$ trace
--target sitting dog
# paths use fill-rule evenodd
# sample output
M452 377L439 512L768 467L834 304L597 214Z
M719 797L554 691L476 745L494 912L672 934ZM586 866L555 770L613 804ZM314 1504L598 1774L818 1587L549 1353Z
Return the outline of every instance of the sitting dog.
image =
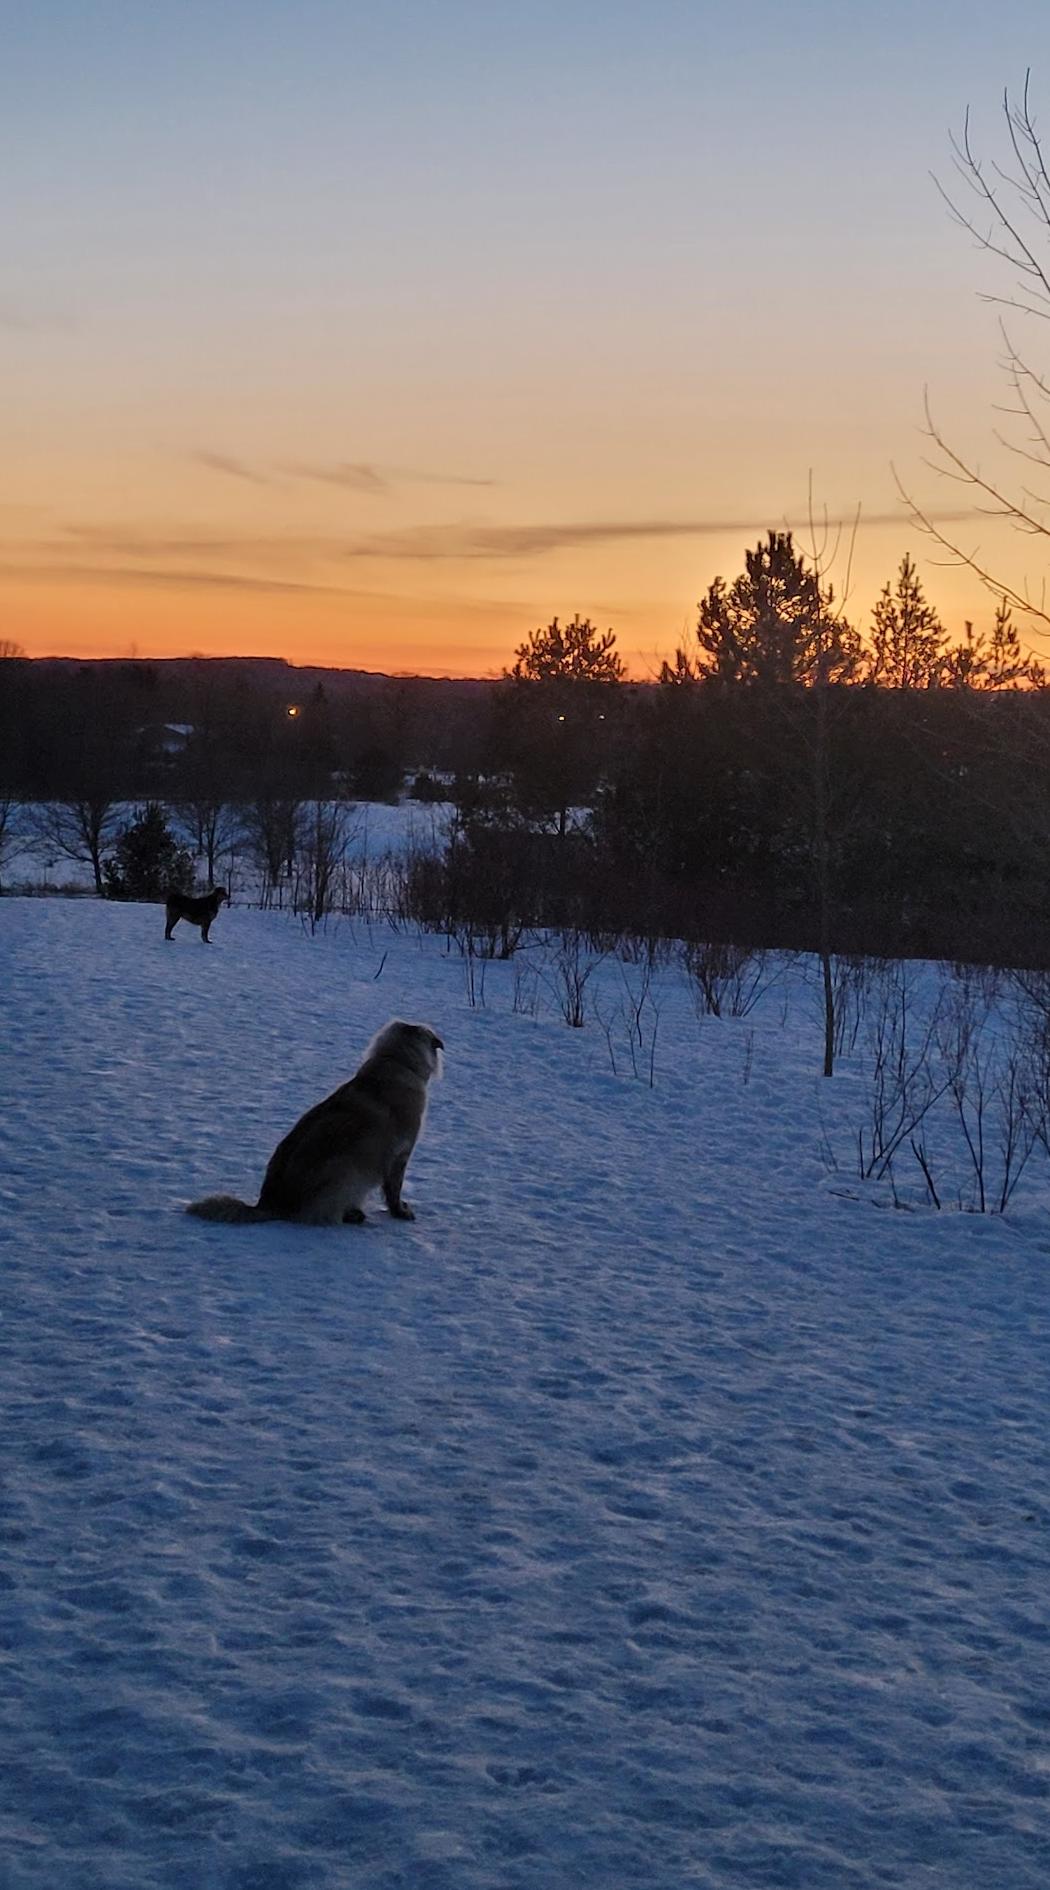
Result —
M202 942L209 942L209 931L222 903L229 899L228 890L218 886L205 895L193 896L172 890L166 897L166 922L165 939L170 941L177 923L183 918L200 927Z
M424 1121L429 1080L440 1073L441 1039L427 1026L395 1020L387 1024L372 1041L355 1076L303 1116L280 1143L268 1163L258 1202L252 1205L227 1195L211 1196L190 1205L186 1211L207 1220L238 1223L279 1219L326 1226L364 1222L363 1201L373 1189L381 1187L391 1216L409 1221L415 1216L400 1194L406 1167Z

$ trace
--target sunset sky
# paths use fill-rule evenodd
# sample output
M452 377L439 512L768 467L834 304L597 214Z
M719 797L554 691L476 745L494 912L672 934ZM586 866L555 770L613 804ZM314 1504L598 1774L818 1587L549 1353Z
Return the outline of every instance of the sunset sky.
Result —
M635 674L648 674L694 622L696 602L717 572L731 577L766 526L805 525L807 480L834 515L862 506L852 606L859 622L907 549L953 630L994 610L967 574L941 569L902 511L891 469L940 513L960 502L923 464L923 386L943 427L984 462L994 454L998 314L978 294L1010 286L949 217L929 174L950 178L948 138L970 104L978 147L1001 153L1000 94L1029 67L1050 127L1050 10L1032 0L921 0L625 4L291 0L37 0L4 16L0 132L8 205L0 275L5 422L0 440L0 632L35 654L247 653L395 671L490 674L537 624L578 611L614 628ZM981 519L957 527L1014 581L1040 583L1039 547Z

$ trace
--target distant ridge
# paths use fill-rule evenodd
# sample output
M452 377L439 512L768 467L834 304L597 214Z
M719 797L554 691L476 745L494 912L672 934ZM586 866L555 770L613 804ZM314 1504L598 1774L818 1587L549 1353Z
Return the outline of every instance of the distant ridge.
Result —
M492 687L492 679L436 676L319 665L300 665L278 656L193 655L168 657L106 657L44 656L20 659L37 670L111 672L115 670L152 671L161 679L184 682L206 674L231 679L237 676L285 691L292 689L304 694L320 684L332 698L360 695L402 684L415 690L469 696Z

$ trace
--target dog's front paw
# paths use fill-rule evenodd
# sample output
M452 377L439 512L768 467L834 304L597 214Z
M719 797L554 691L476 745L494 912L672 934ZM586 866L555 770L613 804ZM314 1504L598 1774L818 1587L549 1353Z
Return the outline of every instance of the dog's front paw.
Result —
M391 1206L390 1211L391 1215L395 1218L408 1221L412 1221L416 1218L413 1209L403 1202Z
M359 1207L350 1207L345 1210L343 1217L343 1224L359 1225L364 1223L366 1219L364 1212Z

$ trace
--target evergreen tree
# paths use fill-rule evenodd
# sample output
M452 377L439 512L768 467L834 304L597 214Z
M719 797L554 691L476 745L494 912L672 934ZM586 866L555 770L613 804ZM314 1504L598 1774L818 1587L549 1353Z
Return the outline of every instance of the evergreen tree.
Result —
M946 660L946 680L951 686L988 691L1015 688L1021 685L1044 689L1047 679L1044 667L1033 657L1025 657L1021 650L1018 633L1008 601L1004 597L998 605L991 634L975 633L970 621L964 625L964 641L950 651Z
M580 620L578 614L562 628L557 617L544 629L538 629L515 651L516 661L510 673L515 680L533 682L563 681L601 683L616 683L625 680L624 663L615 650L615 633L612 629L600 634L589 618Z
M193 882L193 868L189 852L180 845L165 820L160 804L149 802L122 831L117 841L114 855L106 859L103 866L106 896L115 899L161 901L170 890L191 891Z
M945 630L934 608L925 599L922 583L908 554L901 561L895 585L887 583L874 607L872 616L871 649L868 656L866 680L874 684L899 689L933 688L946 681Z
M396 756L380 742L368 746L359 753L349 771L354 794L361 800L371 802L397 802L403 780L403 770Z
M745 571L729 586L721 576L714 580L699 607L696 656L679 649L674 665L663 664L662 682L712 681L778 686L849 681L855 669L860 645L856 632L835 613L833 593L794 548L791 532L769 532L766 540L745 554Z
M492 735L500 750L501 768L510 774L517 811L540 826L553 821L562 837L567 833L571 808L591 802L611 746L615 714L622 702L626 667L615 649L615 631L600 633L590 619L577 616L563 626L556 617L546 628L536 630L516 651L516 660L497 696Z

